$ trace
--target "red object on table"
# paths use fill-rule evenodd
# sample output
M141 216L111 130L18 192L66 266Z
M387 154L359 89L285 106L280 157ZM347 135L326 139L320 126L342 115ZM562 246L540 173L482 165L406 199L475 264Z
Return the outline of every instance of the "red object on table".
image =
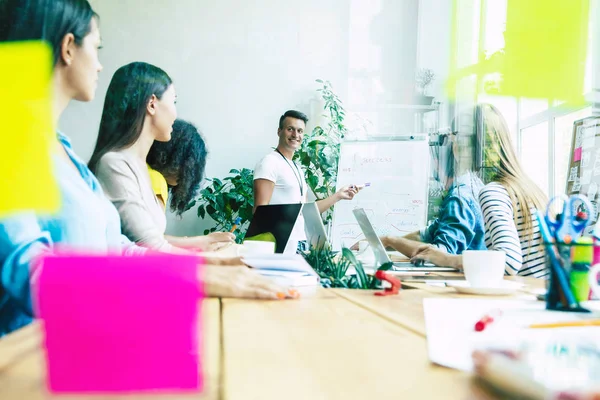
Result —
M391 288L385 288L383 292L375 292L374 294L377 296L383 296L394 295L398 294L401 287L401 280L391 275L387 274L382 270L378 270L375 274L375 277L380 280L389 282L392 285Z

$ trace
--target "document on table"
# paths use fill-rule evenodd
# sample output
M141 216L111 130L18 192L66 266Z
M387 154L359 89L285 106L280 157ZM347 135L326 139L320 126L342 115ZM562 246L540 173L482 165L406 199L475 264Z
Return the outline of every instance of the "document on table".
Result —
M288 254L269 254L267 255L252 255L243 257L242 261L250 267L257 270L260 274L273 279L282 285L293 286L315 286L319 284L320 280L319 276L310 266L302 256L297 254L290 255Z
M578 313L569 313L545 310L545 303L537 301L516 300L455 299L441 298L425 298L423 302L429 358L433 362L440 365L466 371L471 371L473 367L471 356L475 349L483 349L493 346L514 346L522 343L525 338L537 335L559 334L571 328L540 329L527 329L529 325L539 323L549 323L569 321L592 318L599 318L600 312L596 311L588 314ZM476 322L486 315L497 312L498 309L502 315L495 317L495 321L488 326L481 332L476 332L474 328ZM593 301L584 305L591 309Z

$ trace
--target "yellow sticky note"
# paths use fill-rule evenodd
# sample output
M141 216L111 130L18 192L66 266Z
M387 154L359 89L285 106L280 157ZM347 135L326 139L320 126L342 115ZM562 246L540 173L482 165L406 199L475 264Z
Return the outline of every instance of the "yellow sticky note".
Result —
M38 212L49 213L57 211L60 204L60 196L51 159L51 150L57 141L53 127L51 93L52 85L52 52L46 43L30 41L26 42L0 43L0 217L19 211L33 210Z
M568 101L577 104L583 102L585 71L588 50L589 0L506 0L506 25L504 33L504 47L500 49L486 49L487 37L497 37L499 33L486 23L486 18L503 18L502 15L487 15L474 5L482 3L472 0L454 0L451 61L447 90L450 98L456 97L476 99L478 94L483 92L498 95Z
M503 95L563 100L579 103L583 101L584 81L588 47L589 0L509 0L508 5L505 38L505 54L501 72L503 76L501 91Z

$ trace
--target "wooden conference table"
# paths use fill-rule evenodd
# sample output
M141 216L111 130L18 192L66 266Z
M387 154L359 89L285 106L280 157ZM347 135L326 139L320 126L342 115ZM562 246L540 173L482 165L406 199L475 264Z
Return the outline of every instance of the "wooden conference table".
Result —
M204 393L195 395L65 396L51 395L45 388L45 372L39 327L36 323L0 339L0 400L69 399L73 400L92 399L224 399L235 400L270 399L301 400L334 399L490 399L497 398L469 374L431 364L427 354L422 299L428 297L460 297L453 289L414 283L415 288L403 290L398 296L377 297L370 291L319 289L316 294L297 301L258 301L231 299L210 299L203 301L205 346L204 363L206 386ZM524 280L535 287L543 283L532 280ZM530 295L520 294L515 296L531 299Z

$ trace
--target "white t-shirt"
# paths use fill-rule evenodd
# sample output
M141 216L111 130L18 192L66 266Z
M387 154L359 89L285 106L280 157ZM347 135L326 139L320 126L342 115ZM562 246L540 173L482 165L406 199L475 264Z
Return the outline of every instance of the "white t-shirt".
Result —
M254 172L254 180L261 179L269 180L275 184L272 196L269 205L281 204L304 203L308 189L302 168L294 162L285 158L277 152L273 151L264 157L256 166ZM304 221L302 215L300 215L294 227L289 243L294 241L306 240L306 235L304 229ZM286 253L288 249L286 246Z

